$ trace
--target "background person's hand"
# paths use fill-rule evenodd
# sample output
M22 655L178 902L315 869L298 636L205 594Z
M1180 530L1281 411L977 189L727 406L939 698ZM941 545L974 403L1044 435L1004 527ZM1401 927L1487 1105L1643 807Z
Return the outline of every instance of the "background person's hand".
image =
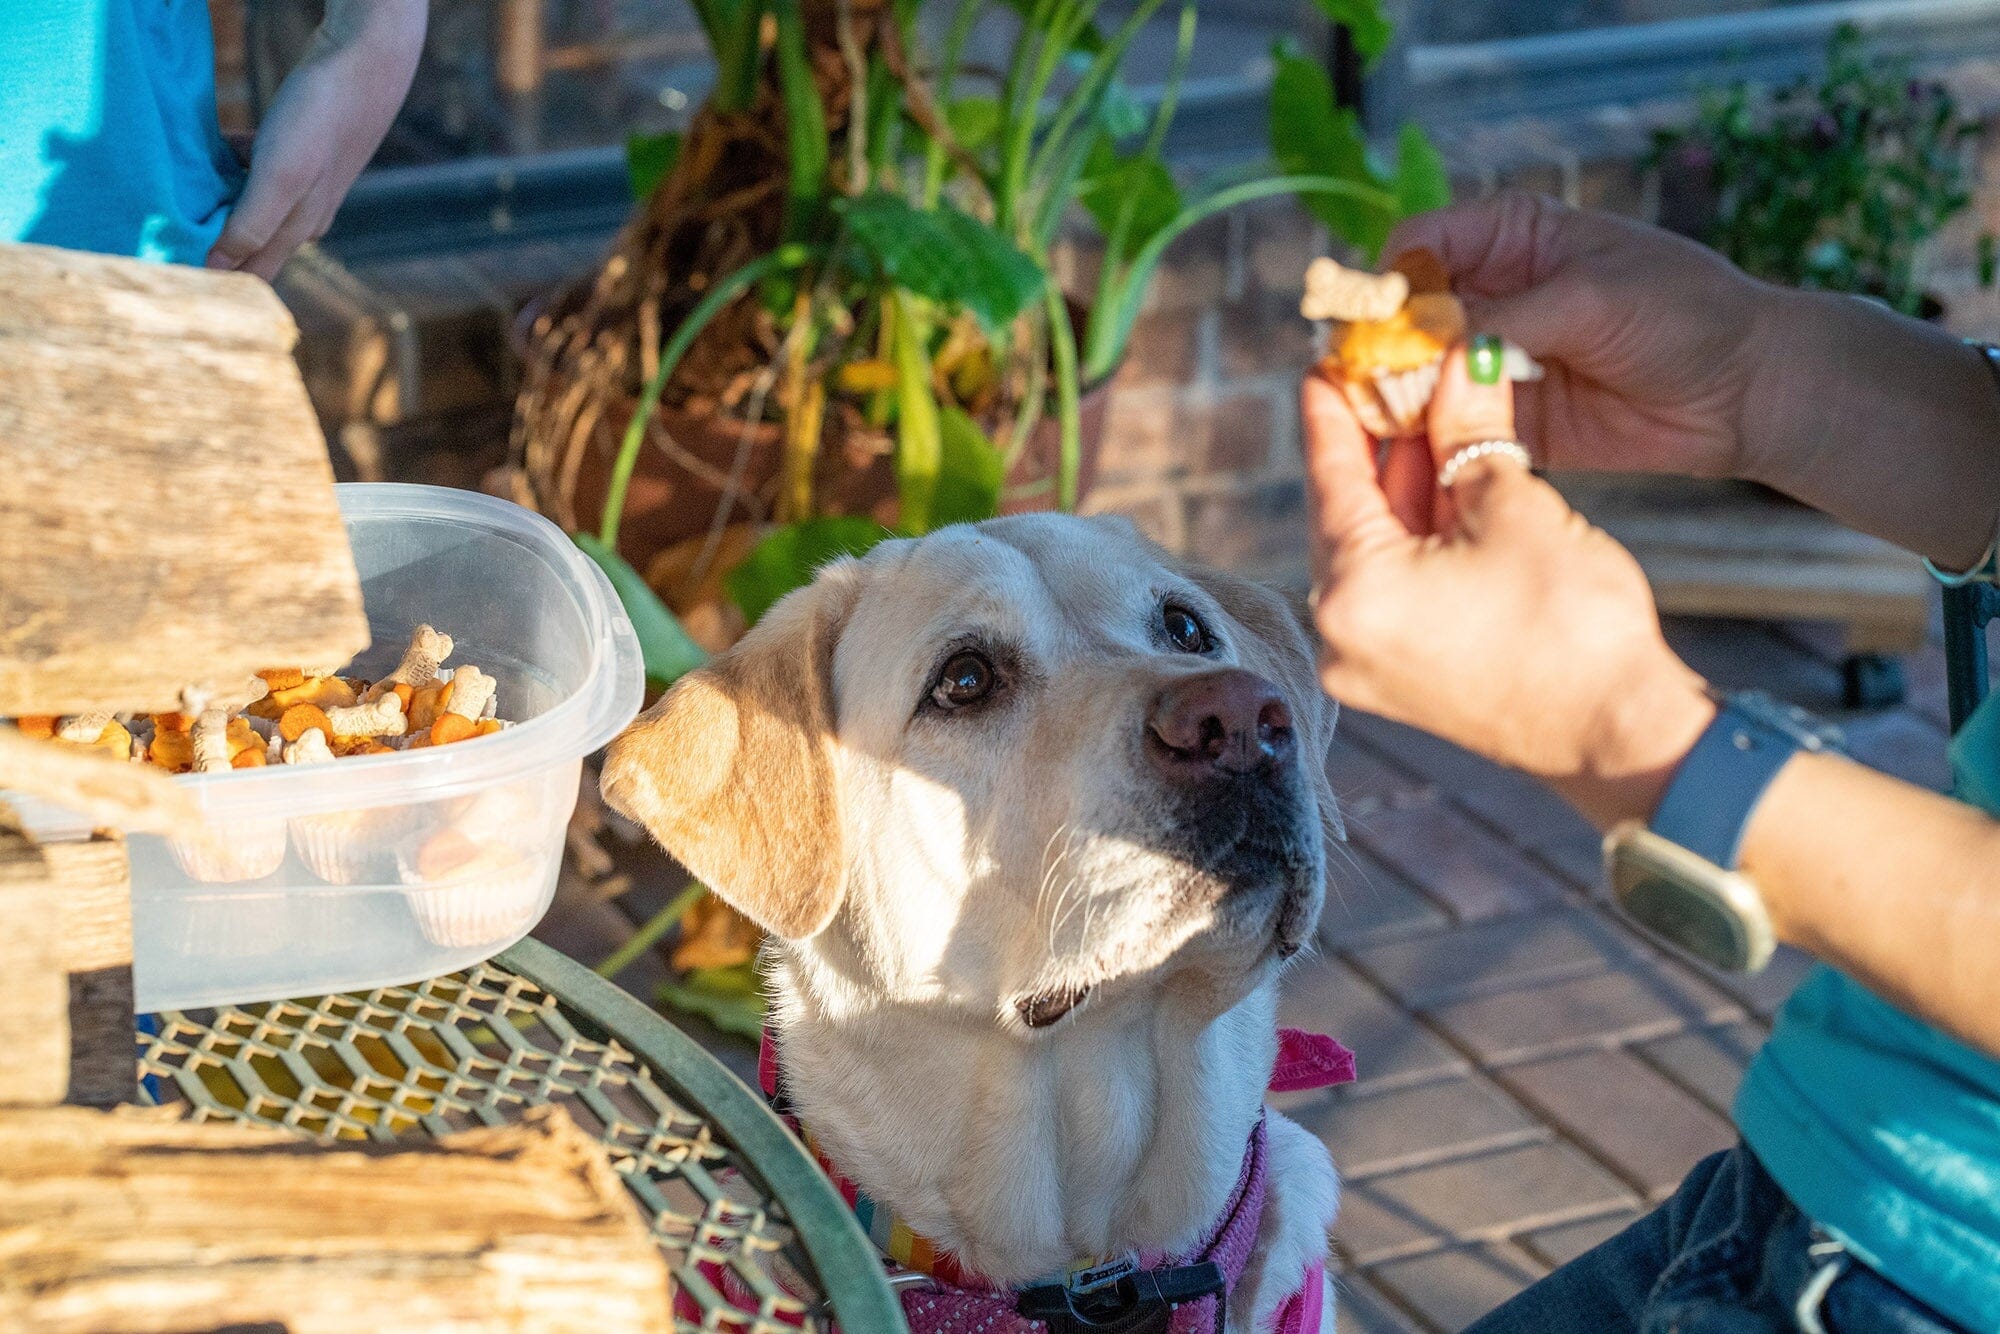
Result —
M1302 397L1314 518L1315 617L1322 643L1321 682L1340 701L1427 730L1512 767L1546 778L1600 824L1649 815L1674 767L1714 715L1699 679L1665 644L1645 577L1627 551L1572 512L1553 489L1504 457L1479 458L1463 468L1443 505L1415 530L1398 514L1419 512L1410 495L1435 487L1435 468L1472 441L1513 435L1508 385L1480 386L1468 379L1462 349L1452 350L1434 400L1423 476L1405 461L1399 477L1378 475L1376 447L1339 391L1315 375L1307 379Z
M251 155L248 180L206 262L209 268L244 270L270 280L300 245L324 235L340 203L378 147L408 91L421 51L428 14L426 0L329 0L324 21L309 52L283 82L258 131Z
M1519 412L1525 436L1536 443L1539 463L1557 468L1678 473L1693 476L1753 475L1755 460L1743 458L1743 413L1765 345L1757 332L1772 290L1691 241L1627 219L1570 209L1544 197L1512 192L1412 219L1392 235L1385 254L1426 246L1441 258L1476 330L1502 335L1544 363L1545 379L1520 386Z

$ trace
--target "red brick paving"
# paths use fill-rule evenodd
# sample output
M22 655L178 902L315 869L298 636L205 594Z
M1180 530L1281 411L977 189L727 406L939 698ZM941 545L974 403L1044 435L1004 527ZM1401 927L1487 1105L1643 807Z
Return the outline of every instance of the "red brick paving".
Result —
M1457 1329L1479 1316L1546 1271L1546 1267L1527 1254L1505 1244L1449 1249L1381 1266L1374 1276L1380 1284L1402 1299L1433 1327Z
M1538 785L1408 728L1348 711L1329 768L1349 821L1351 859L1335 867L1317 955L1287 974L1283 1020L1336 1033L1357 1051L1361 1079L1347 1090L1288 1098L1284 1109L1327 1142L1349 1183L1335 1236L1345 1331L1451 1331L1636 1219L1701 1157L1735 1141L1728 1111L1743 1070L1811 960L1787 949L1757 978L1728 977L1674 957L1630 929L1601 893L1596 833ZM1874 715L1841 712L1838 639L1815 628L1675 620L1668 634L1682 654L1721 685L1761 686L1842 723L1866 760L1931 787L1944 784L1943 678L1936 644L1909 661L1910 702Z

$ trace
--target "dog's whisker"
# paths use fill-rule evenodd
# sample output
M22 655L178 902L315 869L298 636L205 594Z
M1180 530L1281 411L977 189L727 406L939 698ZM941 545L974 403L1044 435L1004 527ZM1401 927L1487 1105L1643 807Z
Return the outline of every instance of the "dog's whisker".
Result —
M1045 869L1037 893L1034 912L1037 918L1042 918L1049 890L1068 853L1070 845L1066 835L1071 828L1069 821L1064 821L1052 832L1044 847L1043 858ZM1052 859L1049 852L1059 837L1065 838L1064 849Z
M1343 843L1333 843L1329 841L1327 850L1347 862L1347 868L1360 883L1366 884L1369 878L1367 869L1351 849ZM1343 909L1347 907L1343 884L1329 871L1325 879L1325 893L1329 899L1337 901Z
M1058 936L1075 909L1069 895L1082 887L1080 878L1072 873L1065 880L1055 898L1054 907L1050 915L1047 935L1048 953L1057 953ZM1067 831L1062 848L1051 867L1049 879L1066 866L1082 831L1066 824Z
M1057 897L1057 910L1050 923L1049 948L1051 953L1057 953L1059 937L1079 907L1087 904L1087 895L1070 896L1082 887L1081 880L1072 876L1065 881Z

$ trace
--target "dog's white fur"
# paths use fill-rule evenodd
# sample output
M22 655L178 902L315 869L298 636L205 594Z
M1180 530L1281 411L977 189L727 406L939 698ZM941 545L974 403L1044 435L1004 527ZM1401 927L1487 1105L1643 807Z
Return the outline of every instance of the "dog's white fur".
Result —
M738 647L681 684L612 747L604 793L722 896L772 932L773 1011L793 1101L843 1172L973 1269L1003 1283L1029 1281L1091 1254L1185 1250L1213 1223L1236 1179L1275 1053L1276 976L1282 958L1309 940L1321 901L1325 836L1338 828L1320 763L1334 723L1296 617L1274 595L1234 579L1180 567L1122 522L1036 515L947 530L836 564L771 611ZM1298 774L1287 778L1280 834L1282 871L1224 882L1173 845L1186 821L1142 742L1152 701L1176 679L1226 666L1243 666L1280 685L1296 721ZM1269 1118L1270 1184L1256 1256L1231 1302L1230 1331L1257 1329L1325 1250L1339 1185L1326 1149L1275 1112ZM959 715L924 707L941 662L969 643L993 652L1004 686L991 706ZM1178 652L1157 634L1163 598L1196 613L1216 640L1207 654ZM1024 998L1088 988L1087 999L1047 1027L1023 1023Z

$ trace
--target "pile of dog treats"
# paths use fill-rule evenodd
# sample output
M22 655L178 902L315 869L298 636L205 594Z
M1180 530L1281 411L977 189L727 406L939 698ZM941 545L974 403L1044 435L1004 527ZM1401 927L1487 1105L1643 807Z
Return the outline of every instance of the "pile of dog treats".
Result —
M184 712L128 716L102 712L66 717L24 717L14 720L21 733L156 766L175 774L253 768L273 764L307 764L449 744L499 732L511 724L497 718L496 680L471 663L443 669L453 649L452 637L421 624L395 670L374 683L321 670L293 668L262 670L239 686L189 700Z

